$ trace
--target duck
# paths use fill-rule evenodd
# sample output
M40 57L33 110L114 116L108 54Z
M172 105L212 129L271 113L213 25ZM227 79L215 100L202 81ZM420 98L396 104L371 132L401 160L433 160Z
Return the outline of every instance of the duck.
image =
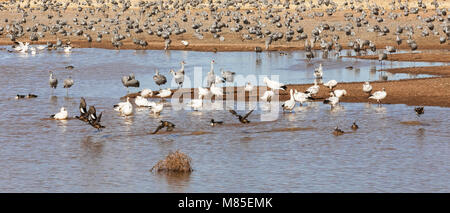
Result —
M351 127L353 131L354 129L354 131L358 129L360 127L355 123L357 122L353 122L353 123Z
M254 109L248 112L246 115L242 116L238 114L237 113L237 112L231 109L230 108L229 112L236 116L241 123L246 124L250 123L251 122L247 119L250 114L254 111Z
M160 124L156 129L155 131L150 134L155 134L161 129L165 127L167 132L171 131L175 128L175 124L172 123L168 121L164 121L162 120L161 119Z
M337 125L333 132L334 135L337 136L344 134L344 130L343 132L342 130L338 128L338 127Z
M214 127L214 126L223 124L223 121L216 121L213 119L210 120L210 125Z
M61 107L60 112L57 113L53 115L51 115L51 119L52 118L56 120L66 120L68 117L68 113L66 109L67 108Z
M421 115L424 114L424 107L423 106L421 107L415 107L414 109L418 117L419 116Z

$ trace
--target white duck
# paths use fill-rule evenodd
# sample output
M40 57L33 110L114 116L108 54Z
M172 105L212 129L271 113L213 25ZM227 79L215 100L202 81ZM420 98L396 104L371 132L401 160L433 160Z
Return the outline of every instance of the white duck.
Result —
M266 85L273 90L279 89L284 90L288 89L287 88L284 84L274 81L273 81L266 77L265 76L263 80Z
M284 102L282 105L283 110L285 110L292 111L295 106L295 102L293 94L293 90L291 88L290 93L290 99Z
M51 116L51 118L58 120L66 120L68 118L68 114L67 110L63 107L59 110L61 111Z
M372 92L372 87L369 82L366 81L363 85L363 86L362 90L370 96L371 90Z
M339 98L341 98L343 96L347 95L347 93L345 89L340 89L342 90L336 90L334 91L334 95Z
M271 102L272 97L274 96L274 92L270 90L266 91L265 91L262 97L260 97L261 100L267 102Z
M303 103L307 102L310 97L311 97L309 93L298 92L296 89L295 92L293 96L295 101L299 102L302 107L303 105Z
M114 105L114 110L118 111L119 112L123 115L128 116L132 114L133 112L133 107L129 100L130 99L128 96L126 102L121 102L116 105Z
M325 86L329 88L330 90L337 86L337 81L335 80L331 80L323 84Z
M145 98L141 96L137 96L135 99L135 104L139 107L146 107L155 106L156 104L155 102L149 101Z
M387 91L386 93L385 88L382 88L382 91L377 91L372 94L369 98L369 99L373 99L377 100L378 103L381 107L381 100L385 98L387 95Z
M65 54L66 53L70 53L72 49L72 47L70 46L65 46L64 49Z

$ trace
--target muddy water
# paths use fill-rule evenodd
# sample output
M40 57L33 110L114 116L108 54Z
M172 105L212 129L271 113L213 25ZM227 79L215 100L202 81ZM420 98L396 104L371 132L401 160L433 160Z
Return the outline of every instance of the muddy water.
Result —
M402 105L384 105L380 108L373 105L343 103L341 108L331 111L328 105L313 103L306 107L296 107L296 113L276 113L276 121L261 121L268 112L257 108L249 118L253 122L249 125L241 125L229 112L221 110L210 110L199 112L166 108L159 117L151 116L147 109L136 109L134 115L126 118L120 116L111 108L125 92L120 82L120 76L133 71L145 87L156 88L151 79L153 66L175 68L181 58L189 63L202 62L206 71L209 67L207 60L214 57L218 64L235 60L235 66L244 71L243 53L230 53L170 52L170 56L157 52L116 51L92 49L77 49L70 55L56 52L25 56L1 51L0 107L0 191L5 192L449 192L450 166L450 137L449 122L450 108L426 107L424 115L420 118L415 115L413 107ZM47 120L48 116L58 111L61 106L66 106L70 116L76 115L80 96L86 97L87 105L95 105L98 111L104 111L102 122L107 128L100 132L77 120L59 121ZM150 173L149 169L170 152L179 149L193 159L194 172L189 175L170 176ZM265 54L260 55L266 67L260 71L270 73L272 68L281 72L302 73L307 71L287 70L302 63L301 52L283 57L273 53L279 62ZM52 97L48 84L48 70L54 70L60 81L70 72L63 68L71 64L76 67L71 73L76 85L70 90L70 97L65 97L65 91L60 85ZM173 133L150 135L161 119L174 122L177 126ZM341 80L351 80L352 71L344 68L353 62L334 61L340 64L343 74ZM35 93L39 95L37 99L13 100L15 93ZM212 118L225 122L224 126L210 127L208 121ZM336 125L345 131L345 135L335 136L331 133ZM359 60L362 74L365 67L370 67L372 62ZM349 128L354 120L361 128L354 132ZM245 53L250 57L257 57L256 53ZM325 63L333 64L333 58Z

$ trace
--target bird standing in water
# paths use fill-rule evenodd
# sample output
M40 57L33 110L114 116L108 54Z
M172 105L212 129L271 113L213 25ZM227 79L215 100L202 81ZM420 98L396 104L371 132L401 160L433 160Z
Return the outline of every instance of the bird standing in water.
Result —
M359 128L357 124L355 123L357 122L353 122L352 126L350 127L354 130L357 130Z

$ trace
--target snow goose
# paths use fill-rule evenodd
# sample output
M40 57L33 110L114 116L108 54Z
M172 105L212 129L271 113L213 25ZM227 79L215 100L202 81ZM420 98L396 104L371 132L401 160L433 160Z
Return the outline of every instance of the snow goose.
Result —
M163 109L164 108L164 104L163 103L159 103L154 106L151 106L150 108L151 112L155 115L159 115Z
M70 46L65 46L64 48L64 52L67 53L71 53L72 51L72 47Z
M189 106L195 111L197 111L201 109L203 105L203 100L201 99L192 99L190 102Z
M303 106L303 103L307 102L310 98L310 94L305 93L301 92L298 92L296 89L293 96L295 101L300 103L301 106Z
M68 114L67 110L63 107L59 110L61 111L53 115L51 115L51 118L58 120L66 120L68 118Z
M284 84L268 79L270 78L264 77L264 79L263 80L266 85L273 90L279 89L282 90L286 90L287 88Z
M250 84L252 83L248 82L247 82L244 89L246 92L251 92L253 90L254 86Z
M148 101L147 99L141 96L136 96L135 100L135 104L139 107L147 107L154 106L157 104L154 102Z
M292 110L295 106L295 102L293 94L293 90L291 88L290 93L290 99L284 102L282 105L283 110L285 110L292 111Z
M211 93L215 96L220 97L224 96L223 95L223 88L219 87L216 87L214 83L213 83L210 88Z
M142 96L144 98L148 98L153 96L153 91L150 89L146 89L148 88L144 89L140 92L140 96Z
M262 97L260 97L260 99L266 102L271 102L272 97L274 96L274 92L270 90L266 91L265 91Z
M131 115L133 112L133 107L129 100L130 99L128 96L126 102L121 102L116 105L114 105L114 110L119 111L122 115L127 116Z
M182 40L181 42L186 48L189 44L189 42L184 40Z
M310 94L310 97L317 95L320 89L320 87L317 83L317 81L315 81L313 86L309 87L305 92L306 94Z
M159 91L159 94L155 95L161 98L166 98L171 96L172 94L172 92L170 88L166 89L164 89Z
M336 90L333 92L336 97L341 98L343 96L347 95L347 93L345 89L340 89L342 90Z
M209 95L210 93L209 89L201 87L199 87L198 90L198 95L201 100L203 97L204 97Z
M385 98L387 95L386 90L385 92L385 88L382 88L382 91L377 91L372 94L369 98L369 99L373 99L377 100L377 101L380 107L381 105L381 100Z
M235 72L227 71L223 71L223 68L221 72L222 76L222 77L225 82L230 82L231 84L234 80L234 75L236 74Z
M331 90L335 87L337 86L337 81L335 80L331 80L327 82L323 84L323 85L327 87Z
M330 104L332 108L336 106L339 102L339 98L334 96L336 95L332 92L330 93L330 97L324 100L323 103L326 104Z
M363 85L363 86L362 90L370 96L371 90L372 92L372 87L369 82L366 81Z

